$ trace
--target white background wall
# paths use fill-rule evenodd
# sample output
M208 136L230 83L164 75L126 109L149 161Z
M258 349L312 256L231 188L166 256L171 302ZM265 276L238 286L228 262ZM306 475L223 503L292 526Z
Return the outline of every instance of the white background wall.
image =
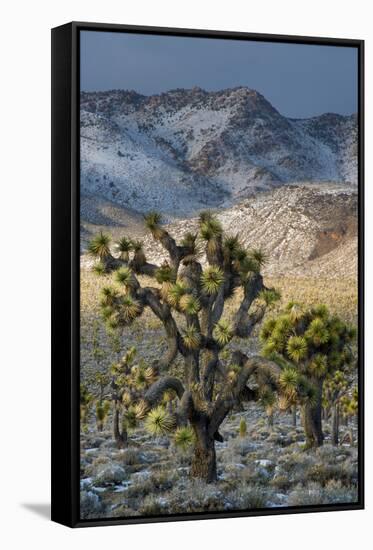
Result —
M372 531L372 439L370 427L373 413L369 373L367 383L367 511L362 511L146 525L71 530L48 521L50 450L50 371L50 52L50 28L72 20L106 22L289 34L358 38L366 40L366 170L367 238L368 248L373 235L371 178L372 174L372 55L370 2L366 0L262 0L232 0L225 2L214 0L145 0L130 1L106 0L14 1L2 2L0 86L1 102L0 130L1 134L0 243L0 310L1 336L0 359L0 539L7 539L2 548L88 548L92 549L108 547L146 549L203 548L203 543L209 548L313 549L368 547ZM373 324L371 314L367 314L367 343L369 347ZM372 256L368 249L367 274L371 273ZM371 305L371 292L367 289L367 306ZM368 349L367 371L371 353Z

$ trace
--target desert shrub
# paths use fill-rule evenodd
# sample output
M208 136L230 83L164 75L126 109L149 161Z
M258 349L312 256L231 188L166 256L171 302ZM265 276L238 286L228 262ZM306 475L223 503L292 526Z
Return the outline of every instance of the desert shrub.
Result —
M323 502L322 488L321 488L320 484L314 482L309 484L305 488L302 484L297 485L295 489L291 493L290 491L288 502L289 506L296 506L315 505L322 504Z
M309 505L330 504L355 502L357 499L357 488L354 486L344 486L340 481L330 480L324 488L318 483L312 482L305 486L299 485L289 494L288 502L290 506L300 506Z
M252 509L257 509L262 508L266 506L267 498L267 492L263 491L263 487L253 486L242 486L230 492L226 495L225 499L226 503L224 507L232 510L237 509L243 510Z
M341 483L346 486L353 484L356 480L356 470L349 464L330 464L318 463L310 468L308 472L306 472L306 479L317 482L325 486L328 482L337 480Z
M269 482L270 486L282 491L288 491L290 488L292 484L287 475L277 475Z
M96 518L103 515L105 507L100 498L97 494L91 491L80 491L80 513L82 518L87 519L91 519Z
M144 500L139 509L140 515L164 515L167 511L167 503L166 499L152 495L147 495Z
M141 454L138 449L132 447L128 447L128 448L123 450L122 457L123 464L130 466L135 465L141 462Z

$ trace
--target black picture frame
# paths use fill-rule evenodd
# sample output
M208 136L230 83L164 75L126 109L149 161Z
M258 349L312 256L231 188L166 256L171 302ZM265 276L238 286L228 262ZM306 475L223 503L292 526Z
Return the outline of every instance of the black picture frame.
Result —
M364 41L359 40L217 31L151 27L112 24L73 22L52 29L52 303L52 513L52 520L70 527L79 527L234 517L364 509ZM243 41L250 40L286 43L346 46L357 48L358 56L358 261L359 377L359 396L358 443L359 497L357 503L278 508L231 512L202 513L117 519L80 520L79 515L79 288L80 262L79 225L79 77L79 33L83 30L94 30L175 36L215 38Z

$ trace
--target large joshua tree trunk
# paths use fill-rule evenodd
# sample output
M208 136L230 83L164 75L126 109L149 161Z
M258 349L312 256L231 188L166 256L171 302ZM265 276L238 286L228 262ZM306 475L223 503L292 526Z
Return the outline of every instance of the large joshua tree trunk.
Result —
M203 479L207 483L211 483L217 480L217 472L216 459L215 442L214 437L211 437L208 432L208 427L205 423L201 422L193 426L195 432L196 440L194 451L194 455L192 460L191 473L190 471L192 477Z
M322 380L318 380L314 383L317 390L317 395L315 404L307 403L303 406L302 415L303 423L306 439L306 446L309 448L322 446L323 444L324 437L322 429L322 394L323 384Z

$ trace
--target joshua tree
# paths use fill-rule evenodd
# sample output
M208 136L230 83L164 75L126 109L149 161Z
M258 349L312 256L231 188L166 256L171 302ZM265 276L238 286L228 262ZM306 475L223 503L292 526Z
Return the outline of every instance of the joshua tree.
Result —
M89 391L86 385L81 383L80 386L80 424L84 432L86 432L88 428L87 425L89 410L93 400L93 395Z
M341 397L340 402L340 410L345 426L349 426L349 420L357 415L358 409L358 390L356 386L355 386L350 393Z
M181 446L194 445L191 475L211 482L217 478L215 442L224 440L218 430L227 416L240 401L260 398L262 391L268 392L275 390L275 378L281 373L278 365L262 357L249 357L237 349L239 339L248 338L263 318L268 307L280 297L276 290L265 288L261 271L266 258L260 250L244 248L237 236L225 236L218 220L209 211L200 215L198 234L186 233L178 245L162 224L160 214L153 212L145 217L146 225L155 240L161 244L167 253L169 259L159 266L148 262L140 242L132 242L128 256L113 258L106 235L100 235L99 239L106 247L97 254L97 246L90 246L90 251L97 256L105 272L115 271L114 275L117 286L104 287L101 304L104 317L111 328L129 325L149 308L163 324L168 346L168 350L151 365L162 376L145 392L144 399L149 411L145 422L148 429L156 435L175 432L175 442ZM178 406L172 414L161 405L164 393L172 389L178 397ZM224 304L237 292L239 303L232 315L228 314ZM173 363L180 358L183 365L183 375L179 378L169 375ZM141 275L151 276L159 286L141 286ZM232 354L223 353L233 338L236 349ZM249 378L256 382L255 390L248 388ZM118 261L122 266L117 269Z
M144 419L149 410L148 404L142 397L147 388L155 382L157 374L154 368L143 363L134 364L136 352L136 348L132 347L126 353L121 360L112 365L111 369L112 383L111 381L113 409L113 434L118 447L121 448L127 444L129 431L135 427L138 421Z
M322 418L322 406L323 388L325 380L333 376L337 370L345 373L354 361L354 356L352 348L355 337L355 330L336 317L330 315L326 307L322 305L307 310L295 303L290 303L284 313L276 318L268 319L264 324L261 330L260 337L263 344L262 352L264 356L278 363L282 369L279 379L279 384L283 391L284 395L281 400L283 408L289 408L300 401L302 408L302 417L306 438L307 448L323 445Z
M339 431L341 411L341 399L346 396L350 386L350 382L346 374L338 370L334 374L333 376L328 378L325 382L324 389L324 402L326 402L328 409L331 410L331 434L332 444L337 446L339 443Z

